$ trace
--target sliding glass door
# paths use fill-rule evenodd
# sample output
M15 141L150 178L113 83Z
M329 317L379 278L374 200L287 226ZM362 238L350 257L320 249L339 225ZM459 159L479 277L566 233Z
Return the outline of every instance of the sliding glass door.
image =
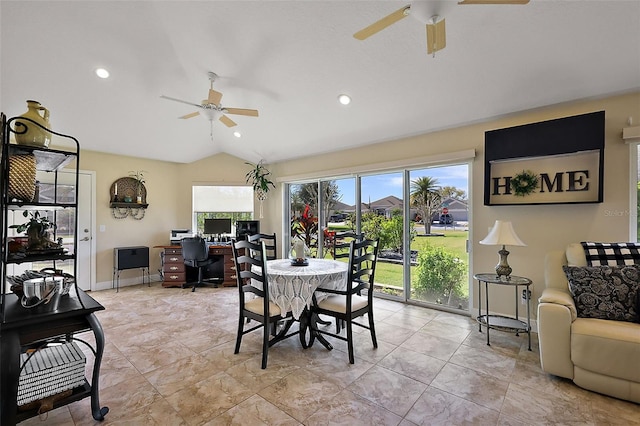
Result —
M310 182L288 184L290 236L302 238L310 249L313 257L332 258L332 242L338 232L349 230L364 233L368 239L380 239L380 244L374 291L376 295L424 304L432 304L454 309L468 310L469 282L469 260L467 255L469 210L467 197L468 185L468 164L399 170L375 174L362 174L341 178L323 179Z
M403 242L404 230L404 205L402 197L403 191L403 172L399 172L362 176L361 181L361 230L367 238L380 240L378 262L376 267L374 292L404 299L404 282L403 259L406 252Z
M411 170L409 174L412 215L417 233L411 244L412 251L410 289L410 299L451 308L467 310L469 301L469 261L467 252L469 211L467 198L468 176L468 165L462 165Z

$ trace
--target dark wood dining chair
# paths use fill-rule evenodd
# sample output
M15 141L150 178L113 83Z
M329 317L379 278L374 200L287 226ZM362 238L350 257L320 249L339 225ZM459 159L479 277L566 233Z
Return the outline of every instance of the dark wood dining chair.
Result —
M333 238L331 252L333 259L347 259L349 255L350 242L353 240L357 241L361 241L365 239L364 233L356 233L353 231L344 231L342 232L336 232Z
M319 288L314 292L312 309L316 313L333 317L346 323L346 337L331 332L326 330L318 329L317 332L342 340L347 341L348 347L349 363L354 364L353 331L353 324L370 330L373 347L378 348L375 330L373 312L373 290L375 270L377 259L379 240L368 240L360 241L352 240L349 244L349 265L347 281L345 290L335 290ZM368 325L353 320L359 317L365 315L366 313L368 317ZM323 300L318 301L316 297L317 292L330 293L328 297ZM361 295L365 289L367 295Z
M276 233L271 234L256 233L247 237L250 242L265 242L265 246L267 253L267 260L273 260L277 259L277 238Z
M351 230L349 231L336 232L333 237L331 253L334 260L347 259L347 262L350 255L350 242L353 241L359 242L365 239L365 233L357 233ZM345 327L345 322L336 318L336 333L340 333L340 329Z
M239 316L236 343L234 353L239 353L243 335L263 327L262 360L261 369L267 368L268 348L279 341L299 333L298 331L287 334L294 321L291 311L282 312L278 305L269 300L269 283L267 273L266 247L264 242L256 243L247 240L241 241L232 240L232 248L236 270L237 285L239 292ZM275 324L286 319L284 327L274 336L270 339L270 332ZM245 330L245 323L249 320L253 320L259 323ZM246 297L249 292L257 296L251 299ZM262 285L261 290L255 284Z

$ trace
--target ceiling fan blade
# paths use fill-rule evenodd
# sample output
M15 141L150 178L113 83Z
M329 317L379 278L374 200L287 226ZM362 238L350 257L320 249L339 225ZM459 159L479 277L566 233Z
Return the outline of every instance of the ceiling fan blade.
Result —
M181 119L186 119L194 117L199 115L200 113L196 111L197 112L195 112L179 117Z
M443 19L432 24L430 23L426 25L427 49L427 54L432 54L446 47L446 41L445 20Z
M464 5L475 4L498 4L496 5L505 4L525 4L529 3L529 0L463 0L458 2L458 4Z
M352 36L359 40L363 40L371 36L393 24L398 21L408 16L407 12L411 6L406 6L402 8L381 19L361 30L357 32Z
M236 123L225 115L222 115L219 120L228 127L233 127L237 125Z
M222 97L222 93L214 90L210 88L207 103L217 105L219 105Z
M202 106L199 104L194 103L178 99L170 97L163 95L162 95L159 97L166 99L182 103L190 105L201 108Z
M253 109L231 108L224 108L224 111L229 114L242 115L249 116L258 117L258 111Z

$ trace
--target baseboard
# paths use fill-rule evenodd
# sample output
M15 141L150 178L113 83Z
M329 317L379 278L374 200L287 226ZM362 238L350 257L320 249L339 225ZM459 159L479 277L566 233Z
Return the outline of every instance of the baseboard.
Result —
M118 284L119 288L142 284L142 276L136 276L131 278L120 278ZM116 283L110 280L110 281L97 282L95 287L92 291L98 291L111 289L115 289ZM163 281L158 273L153 275L149 275L148 277L152 283L154 282ZM147 278L145 275L145 283L147 283Z

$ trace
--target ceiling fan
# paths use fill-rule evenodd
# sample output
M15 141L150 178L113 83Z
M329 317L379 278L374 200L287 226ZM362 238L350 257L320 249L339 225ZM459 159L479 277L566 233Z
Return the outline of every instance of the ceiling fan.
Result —
M427 53L435 56L435 52L443 49L446 45L445 20L439 16L429 13L432 6L429 2L421 0L422 1L414 1L410 4L392 13L355 33L354 37L359 40L363 40L388 27L407 16L412 16L419 21L426 25L427 49ZM476 4L527 4L530 0L462 0L457 3L463 5Z
M213 89L213 83L219 77L213 72L209 72L208 75L210 82L210 87L207 99L203 100L201 104L197 104L179 99L161 95L162 98L191 105L201 109L203 114L213 123L214 118L220 121L228 127L233 127L238 125L225 114L229 114L258 117L258 111L254 109L234 108L230 108L222 106L221 101L223 94ZM200 110L178 117L181 119L186 119L194 117L200 114Z

